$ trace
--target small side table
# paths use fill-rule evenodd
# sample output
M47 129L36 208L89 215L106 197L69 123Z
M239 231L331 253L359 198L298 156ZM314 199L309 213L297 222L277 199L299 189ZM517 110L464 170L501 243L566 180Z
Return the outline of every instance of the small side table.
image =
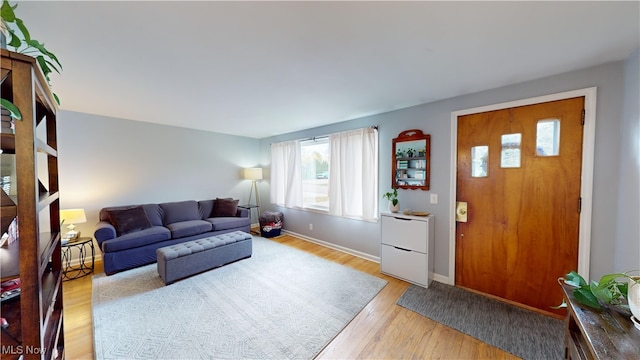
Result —
M250 222L253 216L253 212L252 209L256 208L257 216L258 218L260 214L259 209L260 206L256 204L246 204L242 205L238 205L239 208L247 209L249 212ZM260 233L260 231L255 232L257 231L250 230L251 233L255 233L259 235Z
M95 253L93 241L93 238L89 237L79 237L79 238L71 240L67 243L61 245L62 252L63 276L63 281L76 279L91 274L94 270L94 261ZM72 255L72 249L78 249L78 265L74 266L71 265ZM90 264L88 258L88 252L90 249Z

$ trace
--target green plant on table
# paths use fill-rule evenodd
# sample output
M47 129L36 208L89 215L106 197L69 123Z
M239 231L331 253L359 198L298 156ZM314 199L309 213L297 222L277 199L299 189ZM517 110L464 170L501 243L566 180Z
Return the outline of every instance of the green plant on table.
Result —
M387 198L395 207L398 203L398 194L397 189L394 188L393 191L388 192L383 195L383 198Z
M600 281L592 281L588 284L585 279L575 271L572 271L561 278L566 284L574 287L573 294L577 301L583 304L596 309L602 309L601 303L626 307L624 300L626 300L628 295L628 284L630 278L638 284L640 281L628 274L634 272L632 271L621 273L606 274L601 277ZM565 302L556 308L566 307Z
M17 4L12 6L7 0L3 0L1 8L1 22L2 32L9 35L11 39L7 42L7 46L12 48L15 52L35 58L47 81L50 82L49 74L55 70L59 75L62 67L55 54L49 51L44 44L33 38L31 36L22 19L18 18L13 11L17 8ZM10 111L12 117L21 121L21 114L18 108L9 99L1 98L0 105ZM54 93L55 101L60 104L58 96Z

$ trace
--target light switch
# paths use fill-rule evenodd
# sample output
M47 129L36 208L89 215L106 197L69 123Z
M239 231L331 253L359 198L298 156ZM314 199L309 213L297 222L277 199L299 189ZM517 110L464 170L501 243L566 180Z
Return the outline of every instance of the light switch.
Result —
M438 195L436 194L430 194L430 203L433 204L437 204L438 202Z

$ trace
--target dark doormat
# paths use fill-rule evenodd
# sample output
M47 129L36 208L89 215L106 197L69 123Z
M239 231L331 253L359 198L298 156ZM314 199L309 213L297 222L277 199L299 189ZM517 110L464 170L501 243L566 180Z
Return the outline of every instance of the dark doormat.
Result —
M408 309L524 359L538 360L543 359L564 359L564 321L546 316L502 302L459 288L433 281L428 289L414 285L410 286L400 298L397 304Z

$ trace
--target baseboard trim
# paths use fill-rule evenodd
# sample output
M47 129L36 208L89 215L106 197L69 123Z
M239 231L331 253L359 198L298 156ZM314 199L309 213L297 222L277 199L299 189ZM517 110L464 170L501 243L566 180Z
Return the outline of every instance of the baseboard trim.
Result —
M324 241L304 235L287 230L282 230L283 232L291 235L306 241L314 243L325 247L355 256L361 258L378 263L380 262L380 258L372 255L361 252L345 247Z
M335 250L339 251L371 261L378 263L380 263L380 258L345 247L337 245L320 240L304 235L300 234L287 230L282 230L282 232L286 233L301 239L307 241ZM454 283L450 277L434 273L433 276L433 280L441 283L450 285L454 285Z
M95 264L99 262L102 262L102 258L101 253L95 253L94 258L93 264L95 269ZM74 258L70 263L69 265L72 267L76 267L80 265L80 259L78 258ZM87 255L87 257L85 260L85 264L90 261L90 255ZM63 263L63 267L64 269L64 265Z
M434 273L433 276L433 281L436 281L441 283L450 285L454 285L454 284L448 276L445 276Z

